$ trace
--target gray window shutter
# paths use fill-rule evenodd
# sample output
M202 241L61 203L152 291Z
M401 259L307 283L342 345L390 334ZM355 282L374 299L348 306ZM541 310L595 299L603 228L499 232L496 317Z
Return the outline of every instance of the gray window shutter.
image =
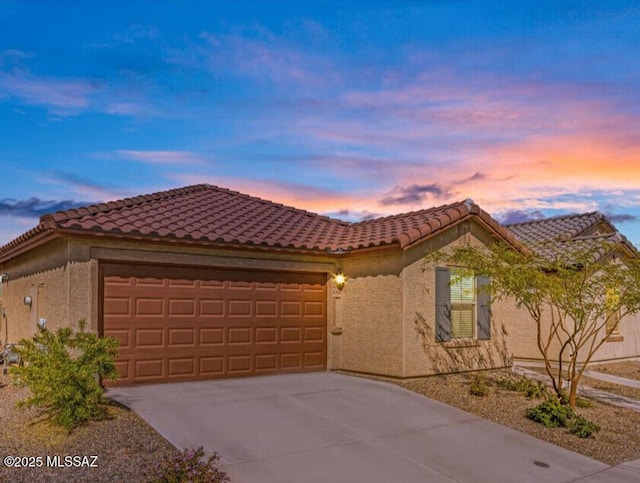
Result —
M478 290L477 299L477 338L480 340L489 340L491 337L491 298L487 288L490 282L489 277L479 276L476 281Z
M436 342L450 341L451 329L451 304L450 281L450 272L448 268L444 267L436 267L436 315L435 319L436 325L435 336Z

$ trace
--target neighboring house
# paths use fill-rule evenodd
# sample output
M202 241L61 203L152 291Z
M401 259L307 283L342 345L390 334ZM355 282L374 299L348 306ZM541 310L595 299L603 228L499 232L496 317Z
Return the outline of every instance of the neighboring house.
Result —
M0 248L0 272L9 274L3 283L8 338L12 343L35 332L39 322L53 329L86 319L91 330L120 340L117 365L123 385L307 371L344 370L403 378L439 373L507 366L511 363L510 337L521 312L508 302L495 303L489 311L488 299L473 290L487 281L473 277L449 284L456 267L424 267L424 257L429 251L459 245L485 245L499 240L521 250L516 236L469 200L424 210L355 223L345 222L209 185L198 185L45 215L33 229ZM338 273L347 279L341 290L336 283Z
M608 263L612 258L637 258L639 254L635 248L601 212L593 212L583 214L567 215L515 224L505 225L508 229L530 248L547 257L553 257L555 253L570 253L575 250L597 249L597 256ZM607 341L596 353L592 362L600 362L640 357L640 315L627 316L621 320L615 313L606 322L612 326L612 334ZM525 317L517 317L509 327L508 345L515 359L526 362L541 361L541 356L535 344L536 326Z
M515 237L470 200L421 211L355 223L344 222L209 185L199 185L42 216L39 225L0 249L0 271L10 274L3 287L10 341L32 335L41 319L51 329L86 319L91 330L120 339L118 367L123 383L156 382L299 371L340 369L399 377L509 364L501 338L506 317L496 309L492 321L482 314L477 328L474 315L456 328L463 336L447 342L435 342L435 292L449 289L444 277L422 269L426 251L462 243L487 243L498 239L516 246ZM477 305L475 300L460 301L461 321ZM339 291L332 278L340 271L347 279L344 289Z

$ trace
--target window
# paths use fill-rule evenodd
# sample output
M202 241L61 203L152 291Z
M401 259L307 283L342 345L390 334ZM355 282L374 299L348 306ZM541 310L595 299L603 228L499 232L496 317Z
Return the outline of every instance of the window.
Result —
M473 338L475 335L475 315L476 295L475 276L462 276L462 270L458 268L452 268L450 271L451 282L450 280L451 320L451 338Z
M436 267L436 314L435 321L436 325L435 336L437 342L444 342L453 339L465 339L474 338L482 340L490 340L491 324L491 316L490 295L487 290L488 278L477 276L462 276L461 269L454 267Z
M620 335L620 309L612 311L607 314L606 325L606 333L615 336Z

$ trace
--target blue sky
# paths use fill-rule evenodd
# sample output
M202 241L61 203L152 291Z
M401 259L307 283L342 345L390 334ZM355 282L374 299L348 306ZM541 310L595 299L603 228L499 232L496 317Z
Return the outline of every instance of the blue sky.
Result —
M638 247L640 243L640 8L637 2L449 1L419 2L290 2L116 2L0 1L0 245L36 225L41 213L198 183L209 183L347 220L404 212L470 198L502 222L600 209Z

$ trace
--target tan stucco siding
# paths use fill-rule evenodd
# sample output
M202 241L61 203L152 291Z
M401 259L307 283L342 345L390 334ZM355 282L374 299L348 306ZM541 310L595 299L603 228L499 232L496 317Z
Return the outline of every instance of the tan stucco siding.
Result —
M386 252L344 259L342 266L343 271L348 278L339 302L341 305L340 320L335 321L342 327L342 334L338 336L341 348L340 369L398 377L402 377L402 278L402 259L401 250Z
M511 304L502 302L492 304L491 340L453 340L446 342L436 342L435 337L435 271L424 263L424 257L430 250L446 250L451 247L469 244L480 246L491 241L480 227L473 222L455 227L438 238L433 239L412 248L405 253L406 265L403 272L404 284L404 306L403 310L404 326L404 377L414 377L444 373L503 367L510 365L511 353L507 347L505 335L513 318L517 315Z
M591 362L606 361L617 359L624 359L640 357L640 314L625 316L620 323L620 334L612 336L593 353ZM543 360L543 356L536 343L536 333L537 325L526 311L521 309L521 316L517 318L514 328L509 335L509 345L513 350L515 359L524 362L530 361L539 362ZM547 306L543 308L541 331L544 341L550 332L552 313L552 308ZM548 352L550 361L558 361L560 354L560 342L555 337ZM605 321L603 317L595 323L602 327L595 339L596 345L605 338ZM605 263L615 263L615 259L621 260L625 255L622 251L615 251L616 258L612 258L611 254L602 260ZM589 342L579 353L578 362L585 362L590 351ZM563 355L563 360L568 361L571 350L567 349ZM601 229L606 230L606 226L602 225ZM553 316L558 317L557 312ZM572 324L568 320L566 324Z
M79 319L89 317L90 308L86 295L86 289L90 282L84 278L89 263L77 263L71 266L67 263L69 245L67 241L58 239L17 258L3 266L3 270L9 274L9 281L4 283L4 300L5 318L3 322L4 329L0 337L10 342L17 342L23 338L30 337L36 332L39 320L46 319L46 326L54 330L60 327L71 325L76 326ZM25 305L24 300L27 296L31 298L31 305Z

